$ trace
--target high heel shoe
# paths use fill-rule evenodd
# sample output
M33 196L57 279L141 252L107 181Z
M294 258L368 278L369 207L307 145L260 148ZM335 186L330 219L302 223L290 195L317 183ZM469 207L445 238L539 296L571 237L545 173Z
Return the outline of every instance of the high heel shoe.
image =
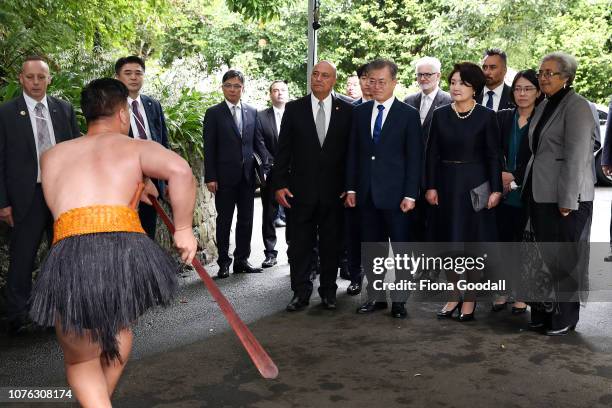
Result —
M573 325L567 326L563 328L554 330L552 329L546 331L546 335L549 336L564 336L568 334L572 331L575 331L576 326L575 324Z
M440 310L436 314L439 319L447 318L451 318L455 311L455 310L459 309L460 310L463 302L459 301L451 310L446 310L445 307Z
M507 306L507 302L503 302L505 303L496 304L498 303L493 303L491 309L492 312L499 312L505 310Z
M477 304L478 303L474 302L474 307L471 313L460 313L458 320L461 322L466 322L475 320L474 315L476 308Z

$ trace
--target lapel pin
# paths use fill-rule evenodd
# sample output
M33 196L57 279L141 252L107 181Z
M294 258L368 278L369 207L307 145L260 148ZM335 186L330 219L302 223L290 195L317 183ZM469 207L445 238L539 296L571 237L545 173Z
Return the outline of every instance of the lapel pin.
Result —
M21 112L20 110L20 115L22 116L26 116L26 112L22 110Z
M341 109L337 106L336 109L337 110Z

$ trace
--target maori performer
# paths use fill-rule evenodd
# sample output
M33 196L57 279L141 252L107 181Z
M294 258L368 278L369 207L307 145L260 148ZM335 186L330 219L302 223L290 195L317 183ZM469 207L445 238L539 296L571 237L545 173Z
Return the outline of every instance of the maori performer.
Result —
M88 127L87 135L52 147L41 158L42 184L45 198L55 220L53 245L42 267L32 295L30 315L35 322L43 326L54 326L64 357L67 380L81 405L88 407L111 407L110 398L128 359L132 343L131 324L150 307L169 304L176 286L177 263L161 248L144 233L135 208L139 199L150 204L146 194L158 195L150 180L141 198L142 188L135 192L145 177L167 180L176 229L173 238L183 261L190 264L198 246L191 229L196 190L192 171L184 159L154 142L129 138L130 112L127 103L128 89L116 79L104 78L92 81L81 92L81 105Z

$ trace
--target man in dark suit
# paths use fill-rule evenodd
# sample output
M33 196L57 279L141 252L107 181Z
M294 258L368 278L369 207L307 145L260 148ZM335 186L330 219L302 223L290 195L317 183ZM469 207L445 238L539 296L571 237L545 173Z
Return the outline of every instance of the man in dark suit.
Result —
M278 150L278 140L281 123L289 96L287 84L284 81L278 80L271 83L269 91L272 106L258 113L257 118L257 130L262 136L267 150L270 155L270 164L271 166ZM264 249L265 259L262 264L262 268L268 268L277 264L277 252L275 248L277 240L275 227L279 219L279 208L281 208L274 198L274 192L270 185L261 188L262 214L262 232L264 244Z
M482 68L486 78L486 85L481 94L477 96L476 102L496 111L504 109L513 108L514 106L510 99L511 88L503 82L507 71L507 55L503 50L496 48L485 50L482 63Z
M367 313L387 307L385 291L376 289L375 281L384 279L384 274L375 277L372 268L372 257L387 257L389 252L388 242L396 243L409 241L413 210L418 196L421 182L422 158L424 153L423 140L418 111L396 99L393 94L397 81L397 65L390 60L375 60L369 64L369 77L374 99L355 108L350 139L347 163L346 204L350 207L359 206L362 224L362 242L374 243L364 266L368 279L367 293L369 298L356 312ZM395 291L391 294L392 302L392 316L398 318L406 317L405 303L407 298L406 292ZM396 283L403 275L396 271Z
M51 239L53 220L44 198L41 186L39 163L40 156L48 149L57 143L80 136L74 109L69 103L47 95L46 91L51 79L47 63L39 57L29 57L23 64L19 78L23 91L22 95L0 106L0 219L11 226L9 253L10 258L6 289L7 293L7 311L10 333L16 334L27 328L28 301L30 296L35 257L44 233Z
M612 176L612 123L610 122L612 119L612 96L609 103L609 107L606 125L606 130L603 143L603 149L601 159L601 163L604 174L608 176ZM610 226L610 243L611 253L604 260L608 262L612 262L612 219L611 217Z
M208 190L215 195L215 203L217 212L216 233L219 271L217 277L226 279L229 275L229 269L232 259L229 255L229 239L234 211L237 207L236 240L233 273L260 273L263 269L254 267L248 261L252 231L254 208L255 176L255 163L253 155L255 151L266 164L269 157L260 133L256 132L257 116L256 109L242 102L241 97L244 85L244 75L238 70L229 70L222 76L222 88L225 99L220 103L209 108L205 114L203 126L204 152L204 178Z
M291 226L289 247L291 286L294 295L287 307L288 311L303 310L309 303L313 285L309 278L313 248L319 235L319 252L321 265L319 293L324 307L328 309L336 309L336 280L341 246L342 202L344 195L345 159L353 106L331 95L336 79L336 67L328 61L321 61L313 67L311 78L311 94L287 104L281 127L278 152L271 176L277 201L286 208L291 208L290 222Z
M129 56L118 59L115 65L115 77L127 86L129 92L128 103L131 114L131 125L129 133L129 137L155 141L168 148L167 128L163 111L159 101L140 93L144 82L145 64L143 60L136 56ZM155 239L157 217L155 209L150 205L143 203L139 206L139 215L143 228L151 239ZM160 197L164 197L164 182L157 180L152 180L159 192Z
M417 82L421 91L410 95L405 98L404 102L418 110L423 131L424 144L425 146L428 137L434 110L438 107L446 105L451 103L451 98L448 93L439 88L441 67L441 63L437 58L431 57L423 57L417 61L415 70ZM424 170L422 176L421 193L417 201L415 210L413 227L414 235L413 239L421 241L426 241L426 225L428 205L424 197L425 185Z

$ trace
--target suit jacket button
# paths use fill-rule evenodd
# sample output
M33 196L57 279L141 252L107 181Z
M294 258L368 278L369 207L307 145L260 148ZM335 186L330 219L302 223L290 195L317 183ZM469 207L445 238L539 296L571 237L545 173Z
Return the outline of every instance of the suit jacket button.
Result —
M372 155L371 160L375 160L375 156L373 156Z

